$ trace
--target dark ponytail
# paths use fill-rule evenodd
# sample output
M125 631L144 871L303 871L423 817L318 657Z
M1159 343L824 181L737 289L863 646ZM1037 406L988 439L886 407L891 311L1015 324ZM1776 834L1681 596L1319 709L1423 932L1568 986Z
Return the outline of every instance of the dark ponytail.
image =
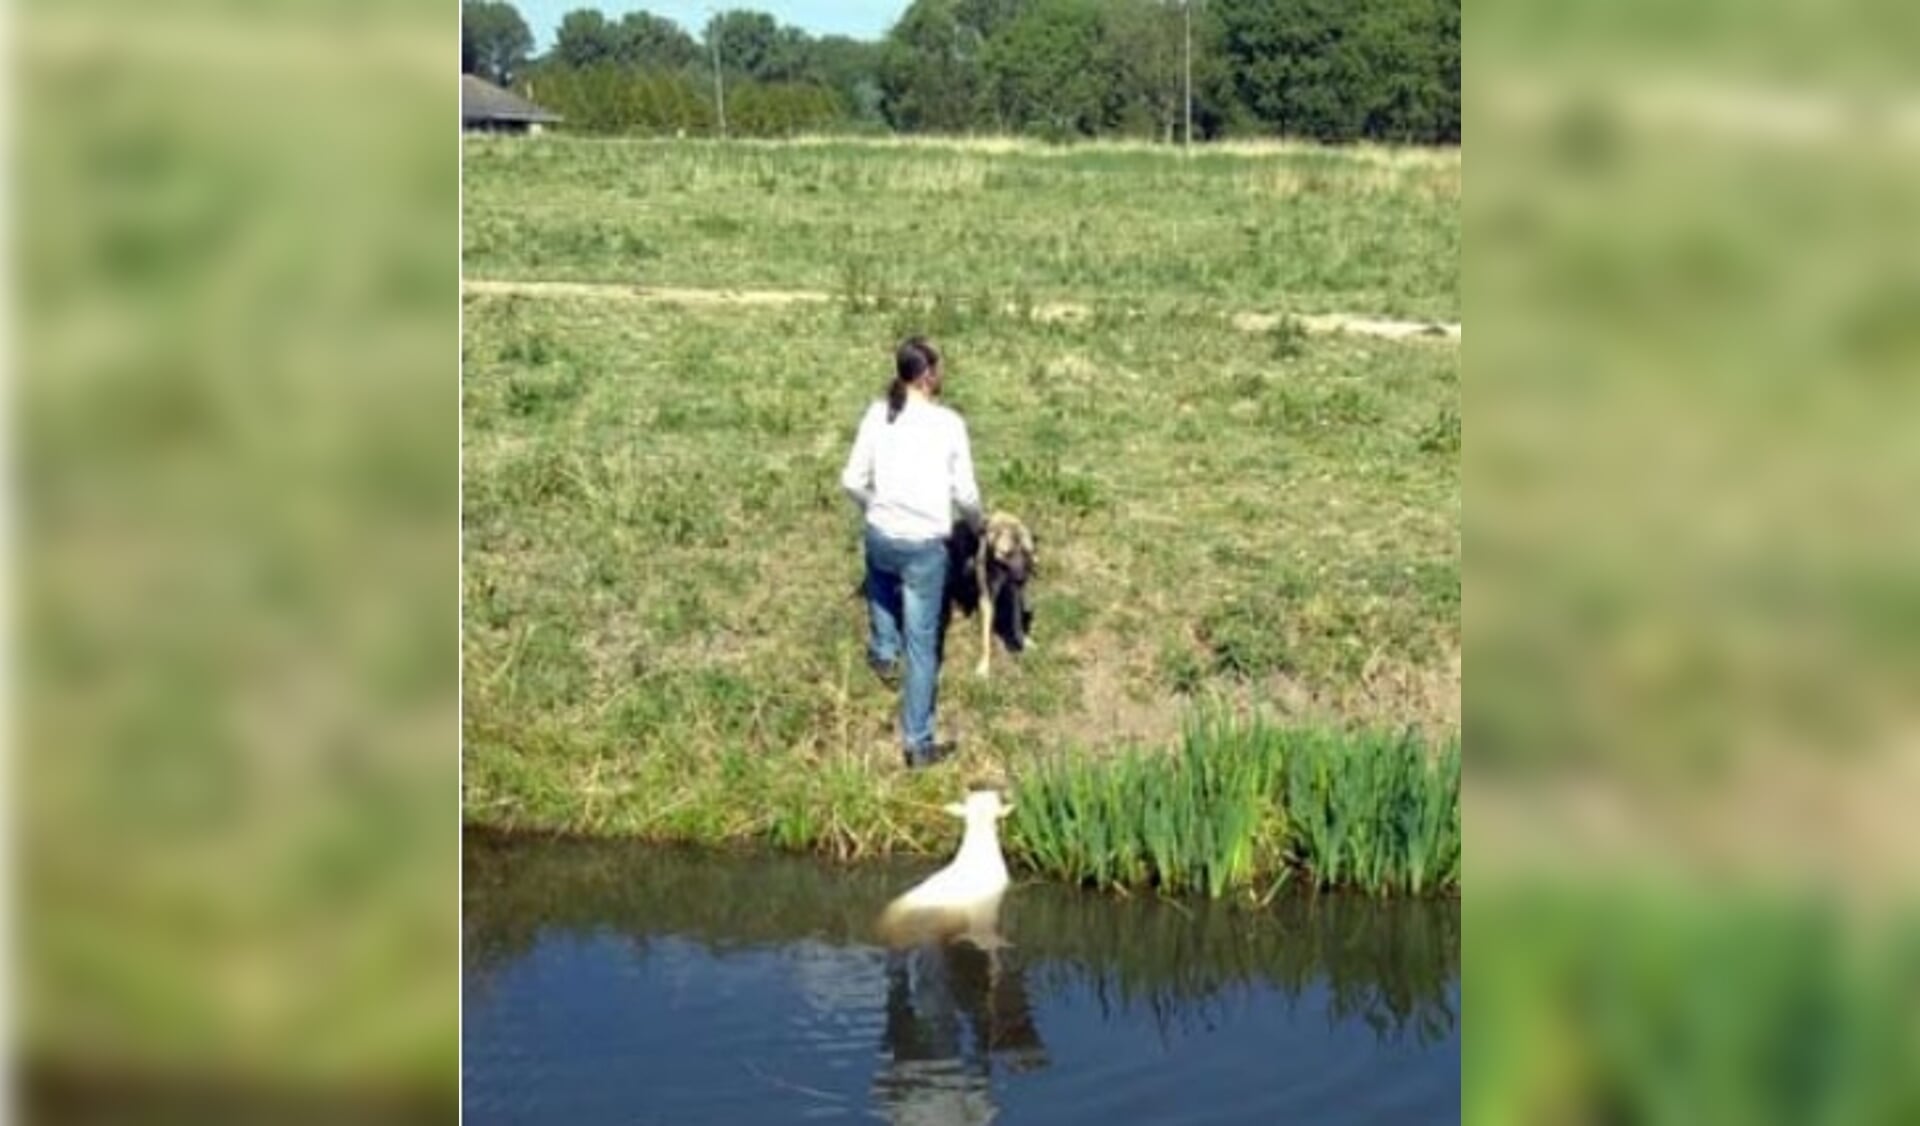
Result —
M902 343L896 354L896 373L887 391L888 417L889 425L896 419L904 407L909 386L922 378L938 364L938 354L924 338L915 336Z

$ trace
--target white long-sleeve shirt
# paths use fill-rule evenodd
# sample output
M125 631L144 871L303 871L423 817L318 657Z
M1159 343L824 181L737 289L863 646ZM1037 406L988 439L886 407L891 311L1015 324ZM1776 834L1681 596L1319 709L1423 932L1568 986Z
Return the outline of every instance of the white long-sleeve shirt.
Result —
M875 401L863 417L841 479L842 487L864 512L868 525L890 538L909 541L943 539L950 535L956 508L965 515L978 515L980 502L966 423L955 411L933 402L910 395L898 416L889 424L887 402Z

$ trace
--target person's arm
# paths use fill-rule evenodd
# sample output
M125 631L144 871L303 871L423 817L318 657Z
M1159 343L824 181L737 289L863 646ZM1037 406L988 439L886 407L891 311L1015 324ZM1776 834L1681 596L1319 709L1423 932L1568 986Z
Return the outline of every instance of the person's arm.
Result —
M975 475L968 431L964 420L956 417L956 439L952 456L953 502L970 525L977 529L984 518L981 497Z
M841 476L842 488L854 504L864 513L872 499L874 444L872 429L874 416L871 410L863 417L857 432L855 442Z

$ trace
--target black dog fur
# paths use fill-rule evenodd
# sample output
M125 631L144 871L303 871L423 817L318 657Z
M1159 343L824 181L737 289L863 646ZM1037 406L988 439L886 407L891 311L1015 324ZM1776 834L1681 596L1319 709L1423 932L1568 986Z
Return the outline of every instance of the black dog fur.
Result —
M982 596L976 563L982 537L965 521L956 521L948 541L948 573L940 617L938 643L939 661L944 665L949 628L956 612L970 619L978 613ZM993 633L1013 652L1023 652L1035 616L1024 592L1032 569L1024 559L1017 567L999 559L988 559L989 583L996 591L993 609ZM850 595L858 599L866 596L865 579L855 582Z
M1013 652L1023 652L1034 615L1026 596L1026 586L1031 574L1030 560L1023 559L1007 560L990 555L987 561L989 587L993 592L993 633ZM954 612L970 618L979 612L982 596L976 563L981 547L981 535L966 521L956 521L948 542L949 563L945 597L942 608L940 638L941 659L944 664L946 635Z

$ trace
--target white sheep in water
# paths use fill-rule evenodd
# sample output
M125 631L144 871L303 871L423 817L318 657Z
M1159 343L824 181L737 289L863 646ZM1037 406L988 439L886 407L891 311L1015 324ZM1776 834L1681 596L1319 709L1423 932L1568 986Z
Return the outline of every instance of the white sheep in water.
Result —
M931 938L963 937L987 949L1000 945L995 926L1001 898L1010 881L998 839L997 823L1014 809L1011 803L1003 804L998 791L976 790L969 793L964 803L948 803L945 810L965 820L965 830L959 849L950 863L890 903L879 919L879 930L891 943L906 944Z

